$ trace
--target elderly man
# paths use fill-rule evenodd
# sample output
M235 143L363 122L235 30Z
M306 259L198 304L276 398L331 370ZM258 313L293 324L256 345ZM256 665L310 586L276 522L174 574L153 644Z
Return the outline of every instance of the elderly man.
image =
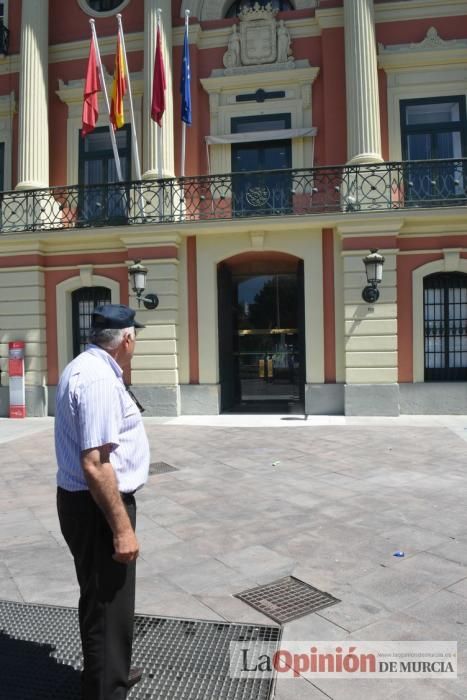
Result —
M127 306L110 304L98 307L94 310L89 339L91 344L64 369L57 390L55 429L55 444L58 467L57 478L57 507L62 532L73 556L80 589L79 619L84 661L82 680L82 700L123 700L127 695L128 688L141 678L141 669L130 669L135 597L135 566L139 548L135 532L136 508L134 494L147 480L149 464L149 446L139 409L125 387L123 380L123 369L130 364L135 346L135 328L145 327L135 321L135 312Z

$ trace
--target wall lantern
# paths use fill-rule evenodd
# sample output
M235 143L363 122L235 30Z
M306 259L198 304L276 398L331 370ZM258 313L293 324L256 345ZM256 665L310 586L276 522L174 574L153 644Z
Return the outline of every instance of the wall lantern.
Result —
M362 291L362 297L364 301L371 304L378 301L380 294L378 287L382 280L383 267L385 259L382 255L378 253L377 249L371 249L370 254L363 258L368 284Z
M133 265L129 265L128 270L129 276L131 280L132 288L136 295L139 308L142 301L146 309L151 310L156 308L159 304L159 300L156 294L148 293L143 297L143 295L146 285L146 281L148 270L145 266L141 264L141 260L135 260Z

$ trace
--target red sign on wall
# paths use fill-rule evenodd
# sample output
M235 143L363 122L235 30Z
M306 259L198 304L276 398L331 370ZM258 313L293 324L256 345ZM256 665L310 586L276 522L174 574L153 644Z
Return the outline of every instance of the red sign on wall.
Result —
M14 341L9 343L8 369L9 377L9 393L10 399L9 418L23 418L26 416L25 397L25 371L24 366L25 344L23 341Z

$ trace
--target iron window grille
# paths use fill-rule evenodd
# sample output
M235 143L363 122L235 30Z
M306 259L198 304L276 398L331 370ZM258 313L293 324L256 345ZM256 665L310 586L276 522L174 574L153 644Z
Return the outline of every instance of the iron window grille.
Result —
M424 344L425 366L425 381L467 381L467 275L462 273L438 273L424 278Z
M73 338L73 356L75 357L83 351L87 343L88 333L91 326L91 318L94 308L99 305L111 303L111 293L109 289L104 287L85 287L75 290L72 294L72 316Z

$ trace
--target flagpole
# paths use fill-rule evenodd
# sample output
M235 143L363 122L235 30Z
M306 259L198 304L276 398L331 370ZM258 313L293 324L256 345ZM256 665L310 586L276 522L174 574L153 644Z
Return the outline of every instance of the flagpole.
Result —
M120 161L114 130L110 118L110 107L104 73L100 54L95 26L95 22L94 18L89 20L91 26L92 34L101 81L102 89L104 93L109 119L109 127L110 135L117 173L117 177L121 183L123 180Z
M158 143L159 165L159 178L163 178L164 166L164 155L163 150L162 129L162 125L157 131L158 138L157 139ZM157 12L157 27L159 30L159 35L161 42L161 52L163 48L163 34L162 13L162 9L158 7Z
M181 174L181 178L185 176L186 147L186 122L182 120L182 139L181 162L181 166L180 170ZM187 38L189 34L189 20L190 10L186 9L185 12L185 29Z
M137 137L134 112L132 91L131 88L130 76L128 66L126 50L122 22L122 15L118 12L117 17L118 26L123 53L124 62L130 107L131 122L131 126L134 144L133 152L135 161L136 178L139 182L142 179Z

